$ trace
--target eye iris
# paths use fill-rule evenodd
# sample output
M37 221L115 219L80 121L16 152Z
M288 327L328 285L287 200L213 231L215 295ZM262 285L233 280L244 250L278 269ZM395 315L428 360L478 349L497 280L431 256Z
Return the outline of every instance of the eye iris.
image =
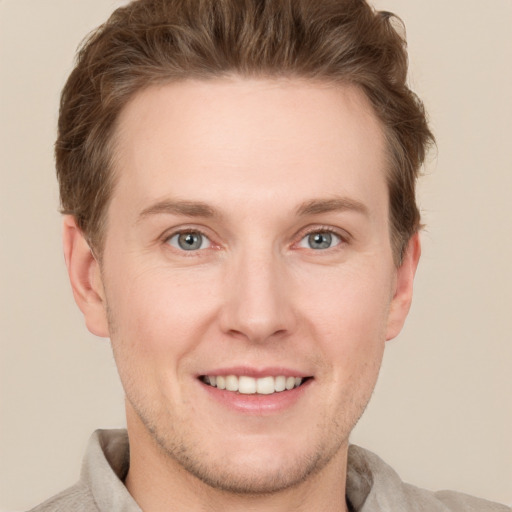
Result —
M332 242L332 234L325 232L321 233L316 233L310 234L308 238L308 242L311 248L316 249L326 249L330 247Z
M178 238L178 244L181 249L189 251L190 250L195 250L200 248L202 244L202 236L198 233L181 233Z

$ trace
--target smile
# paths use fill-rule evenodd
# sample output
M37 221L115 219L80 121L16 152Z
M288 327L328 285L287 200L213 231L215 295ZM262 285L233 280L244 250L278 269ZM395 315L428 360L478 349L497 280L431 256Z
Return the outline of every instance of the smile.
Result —
M215 387L221 390L225 390L242 394L257 394L268 395L293 389L299 387L305 379L291 376L287 377L283 376L268 376L260 378L255 378L248 376L235 376L237 375L217 376L207 375L201 377L202 382L210 386Z

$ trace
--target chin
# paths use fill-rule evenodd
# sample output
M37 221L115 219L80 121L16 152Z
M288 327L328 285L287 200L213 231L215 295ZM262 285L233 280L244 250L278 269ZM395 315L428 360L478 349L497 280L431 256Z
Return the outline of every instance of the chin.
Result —
M303 456L271 453L264 454L260 452L257 456L251 456L246 452L239 455L232 452L229 457L221 457L217 459L197 457L197 454L191 454L184 450L168 454L184 469L208 487L233 494L244 495L265 495L278 493L298 486L322 470L334 456L312 450L310 454L303 454Z
M280 436L270 439L266 436L257 436L257 439L245 438L217 440L210 438L210 443L202 441L208 437L194 436L197 442L192 442L191 438L182 439L176 431L161 436L154 429L150 434L159 447L161 453L174 468L185 471L210 488L238 495L265 495L278 493L296 487L313 477L329 464L333 463L346 445L342 437L334 435L329 437L329 444L302 440L298 443L296 437L292 443L289 436Z

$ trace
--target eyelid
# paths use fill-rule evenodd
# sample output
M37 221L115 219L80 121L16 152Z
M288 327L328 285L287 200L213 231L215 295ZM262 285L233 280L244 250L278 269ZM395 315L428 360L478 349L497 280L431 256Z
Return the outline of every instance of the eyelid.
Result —
M325 250L334 249L340 245L348 243L352 236L345 230L328 225L310 225L300 230L294 238L296 241L292 243L292 246L296 246L307 236L314 233L328 232L335 235L340 238L341 243L333 247ZM203 251L207 249L215 248L219 248L219 244L215 243L211 234L209 234L209 230L193 225L186 225L168 229L162 234L160 238L164 244L171 245L167 242L174 236L186 233L197 233L204 237L210 242L210 246L204 249L198 249L194 251L188 251L190 253L195 253ZM187 251L181 250L180 252L187 252ZM176 251L180 250L173 247Z
M345 244L349 242L351 237L349 233L342 229L327 225L315 225L313 226L309 226L301 230L297 235L298 240L293 245L297 246L304 238L312 234L326 232L335 235L340 238L341 242L330 248L323 251L334 249L340 245Z
M182 233L176 233L167 239L167 243L173 247L177 250L181 252L182 250L186 252L195 252L210 248L211 247L211 243L210 239L206 236L198 232L186 232ZM196 248L186 248L180 247L180 237L183 235L192 235L200 241L200 246ZM176 239L176 243L173 243L174 239ZM206 245L206 247L203 246Z
M181 253L186 253L187 256L195 254L212 248L216 248L217 244L213 241L213 237L206 232L209 231L200 227L191 225L185 226L175 227L167 230L162 234L160 238L163 243L172 248L172 249ZM200 235L209 241L209 247L188 251L174 247L169 242L173 237L178 236L182 234L186 234L188 233L196 233Z

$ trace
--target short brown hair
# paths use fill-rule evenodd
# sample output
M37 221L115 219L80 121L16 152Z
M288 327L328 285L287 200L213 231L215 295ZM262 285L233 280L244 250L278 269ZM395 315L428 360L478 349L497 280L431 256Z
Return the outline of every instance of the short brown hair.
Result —
M415 184L429 144L433 141L422 104L406 84L407 72L406 46L399 20L392 13L374 11L364 0L136 0L114 12L107 22L90 35L79 51L76 64L62 92L56 149L56 162L63 213L72 214L92 246L101 254L106 211L115 182L113 167L113 137L119 113L135 93L151 85L190 78L205 79L236 74L245 77L294 77L358 85L366 94L383 126L389 149L388 185L389 189L391 238L395 260L398 265L409 238L419 229L420 217L415 198Z

